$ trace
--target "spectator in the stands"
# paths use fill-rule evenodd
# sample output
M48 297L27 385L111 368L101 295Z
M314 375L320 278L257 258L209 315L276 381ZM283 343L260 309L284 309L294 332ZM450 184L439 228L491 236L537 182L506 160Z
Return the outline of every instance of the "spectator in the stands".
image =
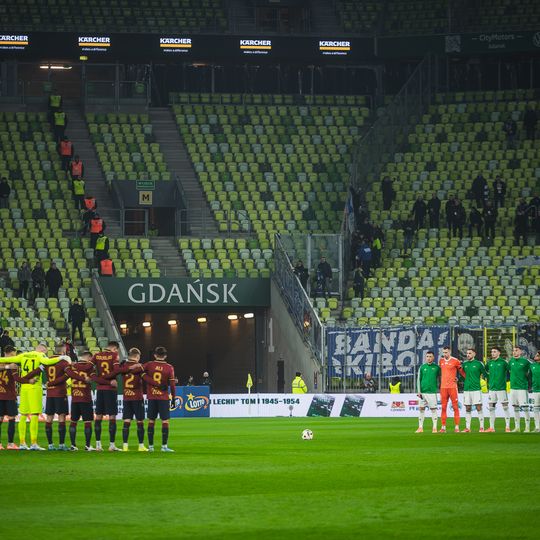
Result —
M421 195L419 195L416 200L413 206L412 211L414 216L415 226L416 230L420 229L424 227L424 222L427 210L427 207Z
M362 270L364 276L367 280L370 276L371 266L372 264L373 254L371 246L368 240L364 238L361 242L357 252L357 261Z
M477 208L483 208L485 204L486 198L486 193L489 193L489 190L487 182L483 175L479 174L474 180L471 189L472 195L476 203Z
M427 209L428 211L430 228L439 228L440 219L440 215L441 201L438 197L437 193L434 192L431 199L427 202Z
M298 278L303 288L306 290L309 274L308 270L304 267L303 262L302 260L298 260L294 268L294 273Z
M360 298L364 298L365 284L365 279L362 270L360 266L355 269L353 276L354 296Z
M45 279L45 273L43 268L41 262L36 262L34 269L32 271L32 282L34 294L34 298L44 297Z
M60 141L58 145L58 151L61 159L62 165L62 169L67 172L69 168L69 165L72 159L73 155L73 145L72 143L65 134Z
M535 234L535 241L537 245L540 244L540 197L538 194L534 194L534 195L530 202L530 212L532 216L532 229Z
M404 239L403 254L406 255L411 251L415 232L415 228L414 223L412 219L409 219L404 221L402 225L403 229Z
M482 232L483 220L482 215L478 209L474 206L470 209L469 218L469 236L473 236L474 228L477 232L477 236L482 236Z
M83 324L86 318L86 313L84 307L80 304L78 299L75 298L69 310L68 315L68 320L71 324L72 330L72 340L75 344L75 339L76 333L78 330L81 342L85 341L84 340L83 333Z
M376 383L371 374L367 373L364 378L363 385L363 392L368 393L376 393L377 389L377 387Z
M330 285L333 277L331 265L327 261L325 257L321 257L318 265L316 270L317 272L317 282L322 281L319 285L322 285L322 292L326 297L330 289Z
M448 228L451 232L452 228L452 221L454 213L453 211L454 207L456 204L456 199L455 195L450 195L449 198L445 204L445 215L447 223Z
M375 269L380 267L381 262L382 246L383 246L381 237L378 233L377 228L374 228L374 232L372 244L372 267Z
M517 134L517 125L511 116L509 116L503 126L503 131L505 132L507 140L507 148L514 148L516 140Z
M460 200L456 197L453 205L451 209L452 213L452 227L450 231L450 236L453 236L455 234L459 234L459 238L463 238L463 227L465 222L466 216L465 210Z
M506 184L499 175L495 179L493 183L494 204L496 208L503 207L505 199L506 191Z
M19 269L17 273L17 278L19 282L19 296L26 299L28 294L29 285L31 280L31 271L30 267L26 261L24 261Z
M209 387L208 388L210 393L211 393L212 381L210 377L209 378L209 374L206 370L204 373L203 371L203 376L202 380L201 385Z
M393 184L391 178L387 176L383 179L382 184L383 208L385 210L391 210L392 203L395 197L395 192L393 188Z
M50 267L46 274L46 283L48 290L49 297L58 298L58 294L59 290L63 283L63 279L62 275L55 262L52 262Z
M497 217L498 213L497 207L493 206L492 201L488 201L484 210L484 221L486 236L492 241L495 236L495 226L497 223Z
M515 240L517 244L521 245L522 240L525 246L527 242L528 228L528 220L529 206L524 199L519 199L518 204L516 208L515 215Z
M11 192L11 188L7 180L7 178L3 177L0 182L0 208L8 208L9 204L9 199Z
M80 159L79 155L75 155L73 160L71 161L69 166L70 174L72 179L80 179L84 177L84 164Z
M527 139L535 140L536 125L538 120L536 111L531 107L529 106L524 113L524 117L523 121L526 133Z
M0 350L2 355L4 355L4 351L6 347L13 347L15 346L14 342L9 335L9 331L6 329L4 329L1 334L0 337Z

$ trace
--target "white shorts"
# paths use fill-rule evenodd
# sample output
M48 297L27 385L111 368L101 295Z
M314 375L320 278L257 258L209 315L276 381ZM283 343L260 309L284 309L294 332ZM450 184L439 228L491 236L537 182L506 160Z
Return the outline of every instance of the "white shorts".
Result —
M419 401L419 407L423 408L427 407L430 409L436 409L437 407L437 394L435 393L423 393L422 396Z
M496 403L508 403L508 396L506 391L504 390L498 391L493 390L489 391L489 403L495 404Z
M516 390L512 389L510 393L511 404L514 406L528 406L528 394L527 390L520 390L516 389Z
M540 392L534 392L530 394L533 400L533 404L535 408L540 408Z
M480 391L464 391L464 405L481 405L482 403L482 392Z

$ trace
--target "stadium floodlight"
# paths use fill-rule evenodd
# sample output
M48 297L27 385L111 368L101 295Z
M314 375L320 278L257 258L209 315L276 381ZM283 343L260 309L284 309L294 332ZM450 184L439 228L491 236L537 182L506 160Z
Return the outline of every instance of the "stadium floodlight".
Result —
M120 323L120 326L119 324L120 329L125 330L126 330L128 326L127 323L123 322L125 323Z
M254 318L254 313L245 313L244 316L245 319L250 319Z
M151 322L149 321L145 321L141 323L144 328L150 328L151 326Z
M201 324L207 322L207 318L203 316L197 318L197 322Z
M68 65L54 64L42 64L41 66L40 64L40 69L61 70L71 70L73 66Z
M234 321L238 320L238 315L234 314L230 314L227 316L230 321Z
M176 319L172 319L169 321L167 321L167 324L170 326L175 326L179 323L178 322Z

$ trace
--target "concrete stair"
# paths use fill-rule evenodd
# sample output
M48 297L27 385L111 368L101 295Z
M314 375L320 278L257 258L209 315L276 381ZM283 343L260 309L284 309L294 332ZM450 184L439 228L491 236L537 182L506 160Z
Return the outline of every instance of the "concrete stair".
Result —
M218 236L217 224L209 207L201 185L195 172L187 150L181 137L174 117L170 108L152 108L149 112L155 138L159 145L173 179L177 177L180 181L187 198L186 202L188 209L187 214L189 222L189 234L195 236Z
M151 237L150 242L154 257L157 261L157 265L161 272L162 277L184 277L188 276L187 270L180 256L179 250L176 241L175 237L166 237Z
M106 232L109 237L119 237L123 236L120 226L120 210L116 208L111 196L95 151L83 113L79 106L68 102L64 107L68 120L66 134L74 145L74 153L79 156L83 162L86 187L86 193L95 197L98 204L98 212L105 222L107 226Z

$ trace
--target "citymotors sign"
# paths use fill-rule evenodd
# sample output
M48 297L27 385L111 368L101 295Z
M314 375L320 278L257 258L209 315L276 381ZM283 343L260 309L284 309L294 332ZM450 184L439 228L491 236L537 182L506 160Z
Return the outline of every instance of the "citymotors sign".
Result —
M101 278L100 283L109 303L113 307L188 307L192 306L221 307L227 306L250 307L265 307L270 305L270 290L269 279L199 279L181 278L177 279L169 278L154 279L150 278Z

